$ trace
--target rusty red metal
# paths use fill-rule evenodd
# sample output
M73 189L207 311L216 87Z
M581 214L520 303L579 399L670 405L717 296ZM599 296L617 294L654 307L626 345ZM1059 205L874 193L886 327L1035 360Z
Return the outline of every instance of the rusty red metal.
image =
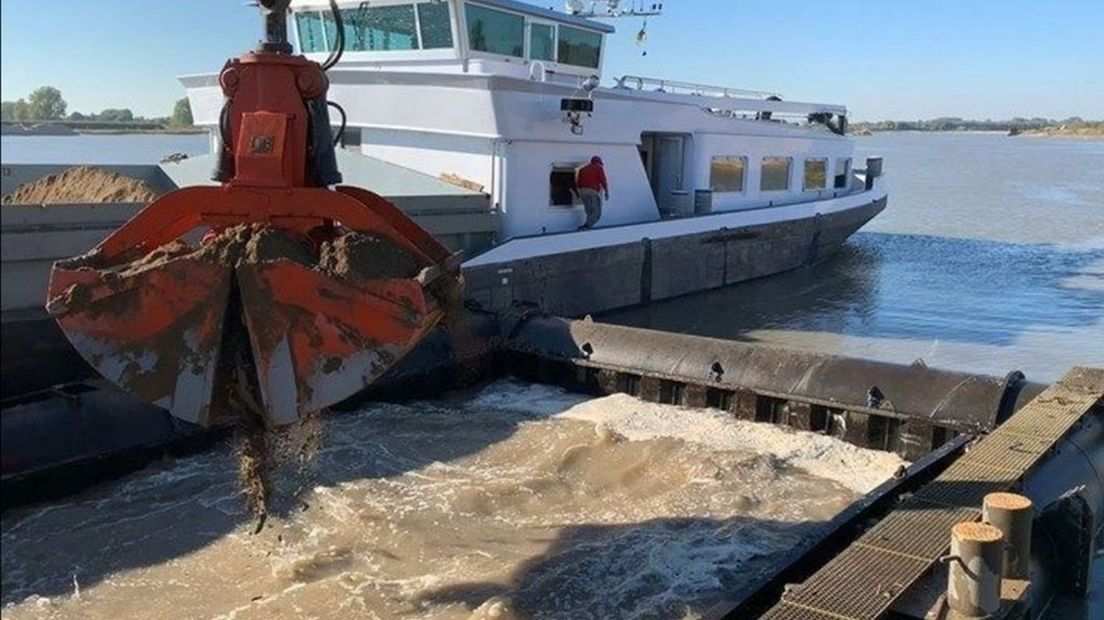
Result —
M278 229L301 239L314 250L340 232L355 231L383 239L410 255L425 275L432 271L460 282L455 257L393 205L368 190L342 186L336 190L310 186L313 164L308 152L311 136L309 100L324 101L328 80L318 64L300 57L266 52L247 54L226 64L219 80L227 99L227 144L233 145L232 177L217 187L192 187L176 190L153 202L84 257L55 263L49 286L48 307L78 351L103 375L143 399L165 407L183 419L208 425L217 415L219 370L225 361L226 327L246 326L252 361L252 379L268 424L284 424L350 396L371 383L413 347L442 316L440 304L425 290L430 278L368 280L277 257L251 262L226 253L241 246L206 246L222 232L249 225L242 234L247 238L262 227ZM204 244L186 246L180 241L196 233L204 235ZM242 316L226 316L231 304Z
M257 375L259 392L271 424L284 424L364 389L403 356L424 336L425 332L441 318L442 311L417 281L405 279L387 280L336 279L290 261L280 260L269 264L238 266L237 275Z

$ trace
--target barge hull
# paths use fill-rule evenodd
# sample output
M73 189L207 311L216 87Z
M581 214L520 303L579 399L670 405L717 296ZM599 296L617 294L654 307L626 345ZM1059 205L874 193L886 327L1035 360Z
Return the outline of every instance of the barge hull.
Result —
M885 208L887 200L884 196L857 207L793 220L730 228L720 228L697 233L654 239L645 237L630 243L571 251L493 263L478 263L464 267L467 297L486 310L501 311L516 307L535 307L561 316L579 316L653 302L722 287L802 267L831 256L853 234Z

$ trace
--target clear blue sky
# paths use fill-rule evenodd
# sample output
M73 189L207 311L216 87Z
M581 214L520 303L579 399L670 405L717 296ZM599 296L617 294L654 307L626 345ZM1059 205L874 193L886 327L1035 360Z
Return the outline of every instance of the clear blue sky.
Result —
M1104 118L1104 0L851 0L768 2L745 0L665 0L666 15L650 21L646 57L632 40L640 20L621 20L606 58L606 75L641 74L776 91L791 99L845 103L857 120L906 119L951 116L993 119L1024 116ZM1 0L0 5L0 94L4 100L16 99L43 83L60 87L72 110L97 111L106 107L128 107L146 116L166 115L183 91L173 76L218 70L225 59L249 47L259 34L257 11L238 0ZM548 0L534 4L562 6Z

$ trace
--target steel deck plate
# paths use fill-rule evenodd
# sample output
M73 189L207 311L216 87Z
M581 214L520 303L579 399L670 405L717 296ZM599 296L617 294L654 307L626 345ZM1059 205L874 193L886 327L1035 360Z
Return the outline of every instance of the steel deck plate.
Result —
M802 584L788 589L779 603L761 617L766 620L876 620L914 583L928 571L949 546L949 530L955 523L980 519L982 497L991 492L1007 490L1042 460L1064 436L1078 424L1085 414L1104 399L1104 369L1076 367L983 439L934 480L902 504Z

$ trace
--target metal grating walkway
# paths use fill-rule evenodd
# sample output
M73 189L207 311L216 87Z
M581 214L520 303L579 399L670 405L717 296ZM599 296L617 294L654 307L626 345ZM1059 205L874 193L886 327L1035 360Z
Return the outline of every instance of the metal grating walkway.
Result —
M760 618L764 620L874 620L886 611L901 594L926 573L948 549L950 529L955 523L980 519L982 498L988 493L1008 489L1035 466L1096 405L1104 401L1104 368L1075 367L956 461L937 478L917 492L802 584L789 589L778 604Z

